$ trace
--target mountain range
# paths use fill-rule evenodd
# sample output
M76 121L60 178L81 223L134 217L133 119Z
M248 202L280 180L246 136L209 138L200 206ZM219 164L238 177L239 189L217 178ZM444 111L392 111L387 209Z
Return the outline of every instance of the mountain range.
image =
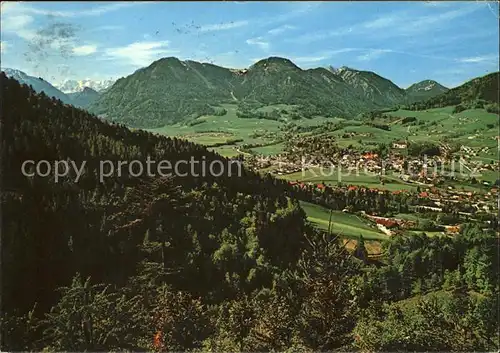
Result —
M7 68L2 69L8 77L16 79L19 83L25 84L32 87L37 93L44 92L47 96L56 98L67 104L71 104L71 100L66 94L62 92L47 81L40 77L31 76L19 70Z
M169 57L158 60L128 76L120 79L96 101L89 106L90 111L107 118L135 127L158 127L213 113L218 105L230 103L236 104L253 103L264 105L287 104L297 106L299 111L305 115L316 115L353 117L359 113L413 102L418 99L412 95L419 90L406 91L392 82L372 72L356 70L346 67L338 69L326 68L302 69L286 58L272 57L258 61L247 69L235 70L210 64L187 60L182 61L174 57ZM432 90L429 95L442 93Z
M38 93L43 92L49 97L53 97L60 100L64 103L73 105L80 108L87 108L91 102L95 101L100 95L96 90L85 86L81 91L77 91L70 93L64 93L49 82L40 77L31 76L19 70L7 68L1 70L3 70L7 76L15 79L19 82L33 87L34 91Z
M104 118L125 124L132 127L153 128L184 121L190 121L202 115L218 114L221 104L236 104L240 107L286 104L294 106L297 113L305 117L314 115L352 117L364 112L400 106L438 106L458 104L476 95L480 100L484 94L492 102L490 95L496 96L494 75L476 79L451 90L432 80L424 80L405 89L399 87L391 81L373 72L357 70L344 66L337 69L332 67L307 69L302 69L286 58L272 57L258 61L248 68L239 70L188 60L182 61L174 57L160 59L128 76L115 81L83 81L67 80L60 87L70 93L65 93L41 78L30 76L19 70L5 69L6 75L32 86L36 92L43 92L66 103L84 108ZM103 89L99 91L91 87L83 87L87 84Z

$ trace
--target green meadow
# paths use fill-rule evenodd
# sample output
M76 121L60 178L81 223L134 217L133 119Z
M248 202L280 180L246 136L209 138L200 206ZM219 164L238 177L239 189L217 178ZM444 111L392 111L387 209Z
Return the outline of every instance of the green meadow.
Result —
M371 225L368 221L363 219L357 215L345 213L340 211L331 211L321 206L305 202L300 202L302 207L306 213L309 221L316 226L324 230L328 230L330 215L332 212L332 225L331 229L333 233L339 234L344 238L358 239L361 235L364 239L371 240L383 240L388 238L387 235L379 231L376 227Z

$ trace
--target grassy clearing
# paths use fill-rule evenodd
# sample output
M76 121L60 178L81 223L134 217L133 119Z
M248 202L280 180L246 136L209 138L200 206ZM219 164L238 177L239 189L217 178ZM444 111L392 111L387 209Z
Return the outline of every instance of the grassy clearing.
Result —
M265 146L253 148L251 150L256 153L259 154L267 156L274 155L276 155L283 152L284 148L284 143L279 143Z
M211 133L213 132L206 132L204 133L188 134L183 136L183 138L196 143L206 145L211 145L223 143L229 143L233 138L233 134L229 133L221 132Z
M202 123L190 126L182 123L147 130L152 132L187 139L197 143L209 145L214 144L214 139L206 140L204 136L208 133L218 132L228 134L233 139L242 139L242 143L253 144L267 144L279 139L281 134L280 127L284 125L284 122L266 119L246 119L238 118L236 114L237 109L237 105L233 104L225 104L221 106L226 109L227 113L222 116L217 116L209 115L200 117L196 120ZM326 121L336 121L333 119L322 117L318 117L313 119L303 119L294 121L295 124L302 126L313 126L320 125ZM259 110L268 111L276 109L285 110L291 110L293 107L285 105L266 106ZM224 142L224 140L215 142L216 143Z
M400 110L393 112L387 113L387 115L398 117L415 117L420 123L412 126L397 124L391 126L392 131L401 133L408 137L409 141L420 141L427 140L439 142L444 138L450 138L453 142L457 142L472 147L494 146L496 142L491 138L498 135L498 115L486 112L484 109L471 109L455 114L453 112L454 107L446 107L442 108L437 108L424 111L414 111ZM496 126L494 128L488 127L489 123Z
M383 240L388 238L388 236L378 231L378 229L356 215L344 213L339 211L333 211L332 216L332 232L340 235L345 238L352 238L357 239L360 235L367 240ZM320 206L305 202L301 202L301 206L307 214L307 217L310 222L322 229L327 230L328 228L330 216L330 210Z
M386 181L385 181L384 185L381 184L378 176L360 171L359 173L353 172L348 175L347 171L338 173L338 169L333 171L324 169L322 174L320 168L313 168L293 173L282 176L283 179L294 181L300 181L324 183L328 185L336 186L339 182L343 184L363 186L368 188L393 191L401 190L414 191L418 188L416 185L405 183L397 178L389 175L384 177Z
M256 133L278 133L281 122L264 119L241 119L236 116L237 106L232 104L227 104L222 106L228 111L224 116L202 116L196 120L204 122L191 126L183 124L179 124L171 125L156 129L150 131L170 136L174 136L182 138L186 136L192 138L198 134L204 134L208 132L217 132L229 134L235 139L242 139L247 143L264 143L269 142L269 138L261 138L252 136Z
M238 156L239 154L235 146L218 146L220 147L210 148L208 149L214 151L217 153L218 153L224 157L226 157L230 158Z

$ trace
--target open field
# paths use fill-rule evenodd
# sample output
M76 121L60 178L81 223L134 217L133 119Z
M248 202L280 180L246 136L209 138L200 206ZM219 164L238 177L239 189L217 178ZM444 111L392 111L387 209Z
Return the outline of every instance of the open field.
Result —
M369 121L316 117L318 118L294 120L289 122L296 126L313 128L295 132L296 136L334 136L336 145L345 148L350 147L373 152L381 142L389 145L396 140L407 139L411 142L431 142L438 143L445 142L450 144L467 146L477 151L481 148L488 147L486 151L479 152L477 156L472 156L472 162L479 161L486 163L496 162L498 150L495 138L498 134L498 115L487 112L483 109L471 109L453 115L453 106L419 111L401 110L385 113L386 118L376 118L373 123L390 125L390 131L367 125ZM285 122L266 119L245 119L237 117L236 112L238 107L234 104L225 104L226 114L222 116L203 116L197 119L195 124L178 124L149 131L185 139L204 145L226 157L234 157L241 153L246 156L250 153L267 156L274 156L284 152L284 132L287 126ZM318 167L279 177L292 181L323 182L328 185L347 184L392 191L400 190L415 191L418 185L404 182L395 175L389 174L385 176L383 186L378 176L372 173L358 172L325 168L321 174ZM481 185L472 185L467 182L455 181L445 184L471 191L479 191L485 188ZM476 178L481 181L495 182L498 178L498 173L491 171L484 171ZM294 107L281 104L259 108L263 113L274 109L289 110ZM346 124L342 128L330 131L320 124L327 122ZM404 117L414 117L418 120L412 124L401 124ZM256 145L245 152L241 151L242 145ZM266 171L271 171L276 167L272 166ZM322 126L316 130L313 126Z
M367 240L383 240L388 238L388 236L380 232L377 228L373 226L367 221L355 215L344 213L340 211L333 211L332 216L332 232L339 234L343 237L357 239L360 235ZM301 206L307 214L307 217L310 222L322 229L327 230L328 228L330 216L330 210L318 205L316 205L306 202L301 202Z
M449 139L450 142L463 144L470 147L495 147L497 144L493 138L498 135L498 115L486 112L484 109L470 109L459 113L453 114L453 107L446 107L442 108L437 108L424 111L414 111L400 110L386 114L398 117L416 117L418 122L416 125L407 125L395 124L391 125L391 131L398 132L408 137L409 141L428 141L441 142L445 139Z
M328 185L336 186L339 182L343 184L362 186L369 188L376 188L376 189L393 191L400 190L414 191L418 188L416 185L403 182L396 177L388 175L384 177L385 180L384 185L381 184L378 176L360 171L359 173L353 172L349 174L345 171L338 172L338 168L332 171L325 168L322 175L320 168L313 168L281 176L281 178L292 181L322 182Z
M497 152L497 142L494 138L498 135L498 115L487 112L483 109L471 109L453 115L453 107L446 107L419 111L401 110L385 113L390 119L378 119L373 122L389 125L392 130L388 131L367 125L367 121L352 120L348 121L340 118L328 118L320 117L290 121L294 125L302 127L311 127L318 126L325 122L337 123L343 121L349 125L334 131L315 130L299 133L299 135L332 135L336 137L337 144L342 147L352 146L356 148L371 150L380 143L390 143L395 140L407 139L416 142L428 141L437 143L445 141L462 144L473 148L490 147L489 151L478 156L487 161L496 160ZM256 154L271 155L280 153L284 150L281 141L285 122L266 119L246 119L238 118L236 114L237 104L223 104L227 112L224 116L202 116L195 120L195 124L176 124L148 131L182 138L208 146L237 140L243 140L236 145L245 144L260 144L265 146L252 148ZM289 110L292 106L282 105L258 108L259 112L275 109ZM415 117L418 121L414 124L402 124L401 120L405 117ZM346 133L353 136L346 137Z
M280 142L275 144L259 147L254 148L250 149L255 153L267 156L272 155L276 155L282 152L283 152L284 147L284 143Z
M207 115L198 118L195 125L189 125L180 123L155 129L147 129L152 132L182 138L202 144L222 143L226 140L222 138L216 141L212 139L208 141L203 137L208 133L218 132L226 134L224 138L236 139L240 139L247 144L267 144L277 140L281 134L280 127L284 125L284 122L266 119L248 119L238 118L236 114L237 109L237 105L231 104L223 104L222 107L226 109L227 113L222 116ZM336 120L321 117L310 119L303 119L293 122L301 126L312 126L319 125L326 121L334 121ZM279 105L282 109L286 109L286 105ZM264 107L259 109L265 111L268 107Z
M447 139L451 142L463 144L472 147L488 147L493 148L497 145L494 137L498 135L498 115L487 112L483 109L470 109L453 115L453 107L445 107L419 111L400 110L384 114L393 118L389 119L377 119L372 122L389 125L392 130L388 131L366 125L345 127L332 133L338 140L339 145L346 147L350 145L357 147L375 146L380 143L388 143L395 140L407 139L416 142L430 141L437 143ZM406 117L414 117L418 120L416 124L402 124L401 120ZM346 133L356 134L352 137L342 138ZM494 157L497 151L484 155ZM491 124L495 126L491 129ZM362 136L367 134L370 136Z

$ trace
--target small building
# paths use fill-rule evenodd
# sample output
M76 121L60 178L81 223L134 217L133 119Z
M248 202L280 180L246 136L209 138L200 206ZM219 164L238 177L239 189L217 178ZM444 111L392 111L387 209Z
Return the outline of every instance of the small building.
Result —
M405 141L396 141L398 142L393 142L392 147L396 149L406 149L408 145L407 144Z
M365 153L362 157L363 159L370 160L378 158L378 154L369 152L370 153Z
M455 225L453 226L445 226L445 229L448 234L456 234L460 232L460 225Z

